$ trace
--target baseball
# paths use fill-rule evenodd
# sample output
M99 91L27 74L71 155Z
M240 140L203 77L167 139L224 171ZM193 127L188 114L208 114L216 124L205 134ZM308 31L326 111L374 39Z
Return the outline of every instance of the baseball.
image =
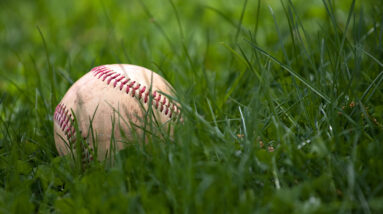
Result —
M165 95L174 96L174 91L171 85L163 78L159 75L143 67L126 64L112 64L99 66L92 69L71 86L60 102L57 106L54 113L54 137L57 150L60 155L66 155L78 148L74 145L78 142L75 137L80 136L84 139L81 151L82 158L93 159L93 154L97 154L98 160L102 160L111 155L111 141L117 150L123 149L127 142L134 139L135 134L142 132L142 128L149 113L153 120L160 126L168 127L171 123L179 114L179 108L175 102L171 100ZM78 129L74 128L76 122ZM75 133L77 129L81 133Z

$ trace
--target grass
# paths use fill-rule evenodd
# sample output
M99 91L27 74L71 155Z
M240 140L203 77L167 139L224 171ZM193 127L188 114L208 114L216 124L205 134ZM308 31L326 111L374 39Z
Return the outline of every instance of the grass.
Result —
M0 213L126 213L383 213L383 90L382 3L374 1L288 1L218 1L154 1L21 1L0 1ZM119 153L113 165L97 162L84 169L75 164L71 157L59 157L53 141L53 111L71 84L94 66L112 63L129 63L144 66L162 75L174 86L181 104L184 122L176 126L174 139L152 139L146 144L135 143Z

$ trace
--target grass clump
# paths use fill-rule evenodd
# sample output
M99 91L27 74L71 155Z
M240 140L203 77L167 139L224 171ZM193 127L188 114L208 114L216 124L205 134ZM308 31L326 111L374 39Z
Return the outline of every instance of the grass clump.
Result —
M218 0L204 1L125 1L36 1L0 1L0 170L0 212L23 213L39 212L84 213L107 212L162 213L378 213L383 211L383 157L383 93L382 4L374 1L272 1L254 1L228 2L222 6ZM120 152L112 166L94 161L85 169L76 166L71 158L58 156L53 139L53 110L71 84L94 66L112 63L130 63L147 67L165 77L175 88L182 108L183 122L175 127L173 138L149 138L147 144L135 144Z

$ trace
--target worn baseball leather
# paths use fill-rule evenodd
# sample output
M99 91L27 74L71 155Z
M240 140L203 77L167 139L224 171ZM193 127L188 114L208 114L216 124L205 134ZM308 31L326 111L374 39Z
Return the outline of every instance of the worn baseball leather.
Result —
M150 105L153 114L148 114L152 120L156 120L160 126L167 127L175 117L179 114L179 110L176 104L163 94L174 96L174 90L166 80L157 74L145 68L136 65L120 64L113 64L96 67L75 82L67 92L57 107L54 116L54 136L56 147L60 155L67 155L70 151L70 144L74 150L77 135L74 126L74 117L72 111L75 115L81 137L88 143L89 147L83 150L89 153L97 145L98 160L103 160L106 155L110 155L111 138L113 138L113 144L117 150L123 149L125 145L136 138L134 133L142 133L142 129L137 127L143 127L146 113ZM93 136L90 130L90 126L92 120ZM83 158L91 156L91 154L83 154Z

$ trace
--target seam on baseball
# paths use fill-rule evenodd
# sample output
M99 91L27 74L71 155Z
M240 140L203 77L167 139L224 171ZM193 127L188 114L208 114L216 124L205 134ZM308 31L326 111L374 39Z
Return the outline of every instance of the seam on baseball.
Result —
M70 112L70 109L66 107L66 105L62 103L59 103L56 108L54 114L54 120L56 121L60 128L67 138L67 139L70 144L74 144L76 141L76 133L75 128L73 125L74 118ZM93 151L93 147L89 149L89 144L88 142L84 149L83 147L82 156L82 162L84 163L88 160L93 160L93 157L90 151Z
M149 100L149 87L146 86L122 74L118 73L112 69L106 66L102 65L94 68L89 72L92 72L94 77L104 82L108 85L112 84L113 88L118 88L121 92L124 89L125 92L133 97L135 97L147 104ZM180 111L177 105L165 96L160 93L157 90L152 92L152 106L166 116L170 118L175 114L178 115ZM116 86L119 85L119 87Z
M63 131L70 143L73 143L75 140L75 135L76 137L75 130L75 129L72 123L73 123L73 117L71 113L70 114L70 109L66 109L68 108L63 104L61 103L57 105L57 106L54 113L54 118L55 120L58 124L61 130Z

